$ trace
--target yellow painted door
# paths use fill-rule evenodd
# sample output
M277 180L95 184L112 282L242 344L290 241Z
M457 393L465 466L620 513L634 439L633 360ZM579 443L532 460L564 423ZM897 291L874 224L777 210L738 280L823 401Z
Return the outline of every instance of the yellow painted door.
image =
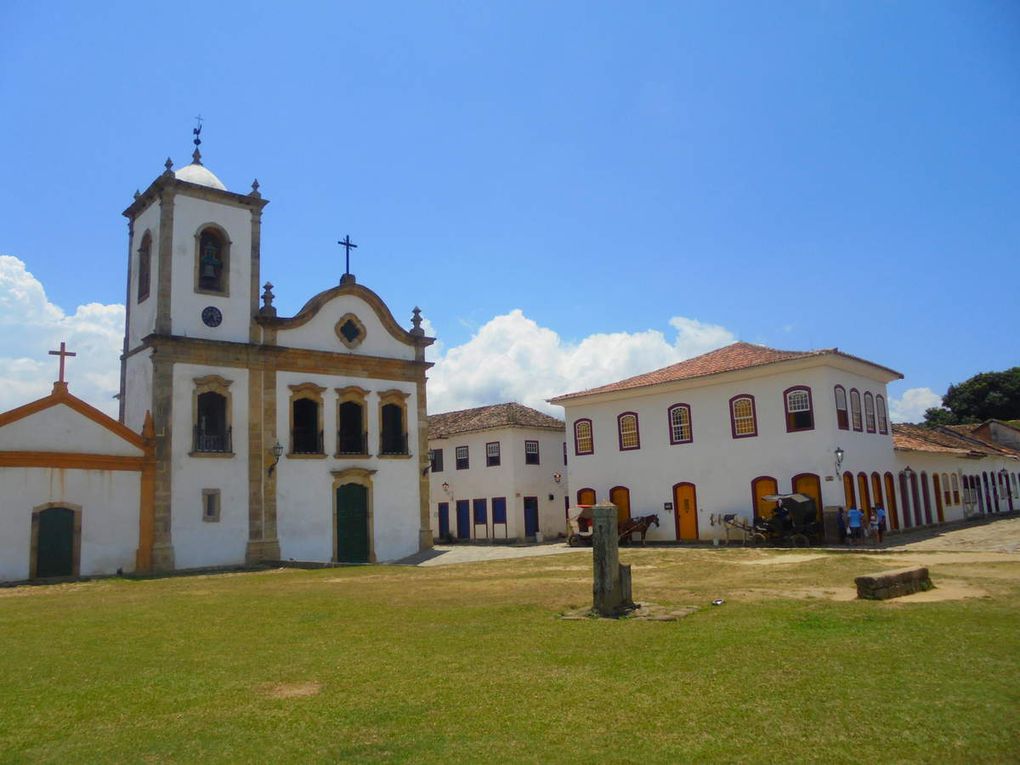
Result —
M610 501L617 507L618 517L618 523L622 523L626 520L630 518L630 506L629 489L619 486L611 489L610 494Z
M596 495L593 489L586 488L578 491L577 500L578 505L594 505L596 502Z
M773 477L763 476L755 479L752 483L752 491L753 495L755 512L758 517L767 519L773 516L776 506L775 500L763 500L764 496L778 494L778 482Z
M793 484L793 492L802 494L813 499L815 504L819 519L821 517L822 507L820 480L818 476L813 474L802 474L795 477Z
M674 486L674 508L676 513L677 539L686 541L698 540L697 502L695 485L691 483L681 483Z

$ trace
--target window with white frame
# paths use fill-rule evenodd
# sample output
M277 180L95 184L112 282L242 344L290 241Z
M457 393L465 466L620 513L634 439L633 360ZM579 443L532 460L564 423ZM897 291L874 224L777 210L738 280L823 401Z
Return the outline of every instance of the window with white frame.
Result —
M788 432L795 432L813 429L813 410L810 389L805 386L799 386L785 391L786 423Z
M888 434L888 422L885 399L881 394L876 397L876 402L878 425L879 433L884 434Z
M690 443L693 439L692 435L691 412L690 406L686 404L674 404L669 410L670 443L675 444Z
M869 392L865 392L864 399L865 425L868 433L876 433L876 428L875 408L873 395Z
M574 427L575 451L575 455L586 455L594 453L592 423L590 419L582 419L575 422Z
M849 430L849 420L846 391L843 386L838 385L834 388L837 419L837 424L839 429L845 430Z
M860 392L855 389L851 389L850 393L851 415L852 427L854 431L863 431L862 423L861 402Z
M536 465L540 464L539 442L536 440L525 440L525 464Z
M640 448L638 418L636 414L631 412L627 412L618 416L618 424L619 446L620 450L632 450Z
M486 444L486 463L487 467L498 466L500 465L500 442L490 442Z
M757 435L754 399L750 396L738 396L730 400L732 434L734 438L752 437Z
M468 446L458 446L455 450L455 454L456 470L469 469L469 450Z

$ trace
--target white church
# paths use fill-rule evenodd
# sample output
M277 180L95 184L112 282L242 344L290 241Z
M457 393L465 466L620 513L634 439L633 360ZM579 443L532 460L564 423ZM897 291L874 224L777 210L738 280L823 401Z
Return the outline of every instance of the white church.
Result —
M171 164L123 211L129 222L127 314L117 421L73 396L64 378L65 348L60 349L60 375L50 396L0 415L0 581L243 565L270 561L371 562L399 559L432 545L428 506L425 349L434 341L425 335L417 307L406 330L379 297L346 272L338 284L313 296L293 318L277 316L270 283L260 287L260 235L264 200L255 181L248 193L231 192L202 162L197 140L192 163L174 172Z

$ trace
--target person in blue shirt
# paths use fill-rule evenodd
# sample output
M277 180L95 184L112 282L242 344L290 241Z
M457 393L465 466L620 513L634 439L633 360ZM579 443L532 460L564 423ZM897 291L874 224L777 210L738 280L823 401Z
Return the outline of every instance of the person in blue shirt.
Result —
M855 544L854 540L863 540L863 525L864 513L856 507L851 507L847 513L848 523L850 534L851 544Z
M878 504L875 508L875 512L878 522L878 527L877 531L878 541L880 544L884 539L884 535L886 531L887 515L886 511L882 505Z

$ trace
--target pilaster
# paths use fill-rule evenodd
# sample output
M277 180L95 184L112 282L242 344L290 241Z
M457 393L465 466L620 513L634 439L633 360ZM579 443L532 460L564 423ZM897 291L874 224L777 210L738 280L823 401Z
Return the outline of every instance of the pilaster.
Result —
M428 436L428 427L425 373L423 369L417 384L417 411L419 468L418 472L419 486L419 509L420 515L419 552L432 548L433 544L433 534L430 528L430 510L429 506L430 490Z
M171 535L172 527L172 421L173 363L153 353L153 422L155 434L155 457L156 463L154 480L152 570L157 572L170 571L175 568Z
M126 275L125 315L124 334L120 367L120 382L118 398L118 419L122 424L125 419L126 393L126 373L129 331L131 327L131 302L132 270L131 265L133 242L134 218L128 218L128 253Z
M157 296L155 330L156 334L168 335L172 334L171 299L174 208L174 192L172 187L166 187L160 193L160 209Z
M256 207L251 209L251 259L249 292L250 296L250 342L255 343L259 342L260 336L260 329L254 319L259 314L260 304L259 306L261 285L260 272L260 240L262 207ZM253 194L257 194L257 185L253 190Z

